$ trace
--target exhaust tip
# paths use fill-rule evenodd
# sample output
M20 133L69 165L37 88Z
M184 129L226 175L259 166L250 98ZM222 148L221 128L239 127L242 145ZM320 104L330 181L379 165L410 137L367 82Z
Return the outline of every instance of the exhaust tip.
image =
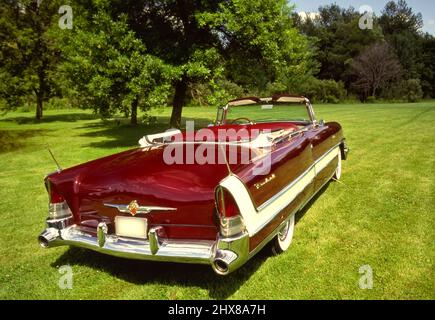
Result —
M228 250L223 249L225 250L217 250L215 256L215 257L212 263L212 267L217 274L222 275L226 275L235 270L235 261L237 260L238 256L235 252Z
M48 228L38 236L38 241L41 247L43 248L47 248L52 246L54 241L59 237L59 231L56 229L52 228Z
M217 273L221 275L227 275L229 272L229 265L224 261L220 259L216 259L213 264L216 273Z
M49 244L48 246L49 241L43 236L41 234L38 238L38 241L41 247L44 248L48 248Z

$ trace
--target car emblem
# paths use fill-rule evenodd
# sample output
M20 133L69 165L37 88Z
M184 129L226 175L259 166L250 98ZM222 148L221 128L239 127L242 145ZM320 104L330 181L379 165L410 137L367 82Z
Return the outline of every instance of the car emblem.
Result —
M276 178L275 174L273 174L269 176L265 178L265 179L258 183L254 184L254 185L257 190L259 189L271 181Z
M134 201L131 201L127 208L128 208L129 211L132 216L135 216L139 207L139 206L136 200L132 200Z
M137 201L138 200L132 200L128 205L104 203L105 206L115 208L120 212L125 213L129 213L133 216L137 215L138 214L146 214L152 211L174 211L178 209L176 208L169 207L149 206L140 206Z

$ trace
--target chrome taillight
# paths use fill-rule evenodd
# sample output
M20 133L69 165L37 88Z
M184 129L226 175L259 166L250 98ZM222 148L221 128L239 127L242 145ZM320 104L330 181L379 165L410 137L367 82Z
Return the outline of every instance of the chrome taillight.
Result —
M49 203L49 219L60 219L70 217L72 216L72 213L66 201L62 201L64 202L56 203Z
M61 219L69 217L72 217L72 213L67 203L63 197L53 188L51 187L50 182L46 179L45 184L49 197L49 219Z
M219 187L215 191L216 203L216 209L219 214L220 224L220 232L222 236L228 237L233 236L242 232L245 228L242 217L240 213L239 209L232 195L225 188Z

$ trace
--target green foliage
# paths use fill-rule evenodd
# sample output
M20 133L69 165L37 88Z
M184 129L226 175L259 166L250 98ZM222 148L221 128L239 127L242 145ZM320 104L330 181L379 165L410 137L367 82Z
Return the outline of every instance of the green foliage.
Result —
M339 81L337 82L333 80L320 80L313 77L305 77L293 91L304 95L310 98L314 102L334 103L338 103L346 98L347 93L343 82Z
M195 83L191 84L189 88L190 96L193 101L195 105L203 106L206 105L215 106L215 107L223 104L227 101L233 99L244 96L246 93L242 87L232 82L225 79L220 79L215 82L201 83Z
M374 93L361 94L361 89L354 85L354 78L352 68L355 59L369 47L385 40L390 46L397 57L403 71L402 76L406 79L420 79L424 94L428 97L435 97L434 58L433 36L421 34L421 30L423 23L421 14L413 11L404 0L398 1L391 1L387 3L380 17L374 16L373 29L360 30L358 23L361 15L351 7L348 9L342 8L336 4L329 5L319 8L319 15L313 19L304 19L294 14L294 19L299 30L309 38L314 47L316 59L319 65L317 73L313 68L315 76L321 79L328 79L341 80L350 94L358 93L362 99ZM377 94L382 94L382 90Z
M420 81L419 79L409 79L403 82L403 95L405 99L409 102L416 102L423 98L423 93Z
M64 44L63 49L66 60L63 66L68 82L75 88L79 98L85 108L92 108L102 116L107 117L119 111L132 115L132 122L135 123L136 107L147 110L152 106L165 105L171 91L171 79L177 76L177 71L164 64L160 59L148 53L144 45L129 28L126 15L120 15L117 20L112 19L106 2L100 2L90 24L78 19L72 32L62 39Z
M370 104L378 102L377 101L377 100L375 96L368 96L365 101L365 102Z
M21 106L28 110L37 110L37 118L41 118L43 102L51 109L61 101L68 100L68 105L89 108L106 117L118 112L131 115L133 123L138 109L147 110L152 106L172 104L171 124L179 127L182 107L192 99L196 104L221 105L225 100L246 95L269 95L275 93L303 93L315 101L338 102L348 95L359 94L361 98L373 95L395 99L418 100L422 88L424 97L435 97L435 41L433 36L421 33L422 21L421 14L415 12L402 0L388 2L380 17L375 17L373 30L361 30L358 25L360 15L354 8L344 9L335 4L320 7L318 18L302 20L287 0L229 0L207 1L185 0L70 0L74 15L72 30L60 30L58 8L65 3L57 0L26 0L20 1L0 0L0 109L9 110ZM379 88L364 89L365 93L355 83L359 80L351 70L359 56L375 43L386 41L398 57L406 81Z
M385 91L382 97L389 100L397 99L402 100L409 102L417 102L423 98L423 91L421 85L421 81L418 79L409 79L407 80L403 80L396 83Z
M311 53L307 48L307 41L293 26L291 15L292 9L285 0L213 1L175 0L160 1L128 0L126 1L112 1L113 16L126 13L129 26L145 44L148 52L160 58L167 64L180 71L180 75L173 84L175 90L172 103L173 111L171 118L171 125L180 126L182 106L187 102L187 90L198 84L202 86L202 93L210 93L209 97L200 98L212 104L224 103L220 100L232 95L219 85L230 82L242 87L247 91L259 92L265 90L270 83L281 82L287 86L307 73Z
M50 28L58 27L53 23L59 17L57 11L60 5L58 1L46 1L26 0L20 1L0 0L0 56L0 97L5 101L4 108L13 109L27 101L29 95L35 95L37 104L36 115L38 119L42 117L42 103L57 92L56 77L56 66L59 60L59 52L50 34Z
M382 39L382 33L380 28L375 19L373 30L363 30L358 27L360 15L354 8L345 9L340 7L336 4L331 4L319 8L319 15L313 19L307 18L305 21L300 18L296 19L297 25L301 32L308 36L314 45L315 53L315 57L319 64L319 69L316 77L323 79L333 79L337 81L343 81L348 90L352 80L349 72L352 59L362 52L366 47Z
M421 62L423 65L421 72L421 83L423 91L425 97L435 97L435 58L434 60L435 54L435 37L426 33L421 40L422 44L421 43L422 48L421 55L422 53Z
M212 13L207 12L197 16L200 24L214 29L222 37L223 50L239 63L246 57L251 64L258 68L260 66L266 74L267 78L273 81L278 80L290 82L295 79L306 74L310 54L307 48L307 40L299 34L297 29L293 27L292 12L293 8L288 6L287 1L283 0L235 0L228 2L222 2L218 11ZM242 73L246 75L253 68L248 68Z
M379 22L385 34L393 34L402 31L408 31L414 34L418 34L423 26L423 19L421 13L414 13L411 7L408 6L405 0L398 0L397 3L394 1L390 1L386 4L381 16Z
M404 70L404 75L405 79L420 78L422 71L425 67L421 62L423 53L421 42L421 29L423 26L423 21L421 13L415 13L407 4L405 0L398 0L397 3L393 1L388 2L385 7L379 20L381 26L384 34L388 42L395 51Z

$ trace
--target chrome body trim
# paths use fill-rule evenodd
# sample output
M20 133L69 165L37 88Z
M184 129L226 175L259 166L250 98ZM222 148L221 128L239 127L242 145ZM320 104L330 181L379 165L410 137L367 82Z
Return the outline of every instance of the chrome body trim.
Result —
M137 206L136 210L134 214L147 214L151 212L152 211L175 211L178 209L170 207L150 206ZM109 207L116 208L119 212L124 213L132 213L131 210L131 204L116 204L104 203L104 206Z
M160 238L159 234L164 234L164 228L160 226L151 228L148 233L148 240L121 237L108 233L107 225L103 222L99 223L95 234L89 233L69 220L63 222L61 229L49 227L42 232L38 238L40 245L45 248L69 245L89 249L106 254L119 257L142 260L203 264L211 265L214 271L221 275L225 275L235 270L241 266L248 260L249 252L249 235L244 233L231 237L225 237L218 235L216 240L181 240Z
M243 265L249 258L249 240L250 238L248 232L243 232L238 235L231 237L226 238L222 237L219 238L216 244L213 260L212 267L215 272L220 275L226 275L234 271Z
M97 235L98 243L99 247L103 248L106 242L106 235L108 230L107 227L106 223L102 222L100 222L97 227Z
M256 208L258 209L256 210L260 211L272 203L278 198L282 195L293 186L296 184L310 172L315 166L318 163L323 159L330 153L333 151L343 143L340 142L332 147L320 157L315 161L300 175L277 193L270 198L262 204Z
M296 209L291 213L289 215L277 228L264 239L263 240L255 249L250 252L249 253L248 260L250 259L256 254L266 245L277 235L278 235L282 227L290 220L291 216L296 214L304 208L311 200L317 193L316 191L314 194L313 194L303 203ZM331 175L329 179L324 182L318 190L318 191L322 189L332 178L335 174Z

